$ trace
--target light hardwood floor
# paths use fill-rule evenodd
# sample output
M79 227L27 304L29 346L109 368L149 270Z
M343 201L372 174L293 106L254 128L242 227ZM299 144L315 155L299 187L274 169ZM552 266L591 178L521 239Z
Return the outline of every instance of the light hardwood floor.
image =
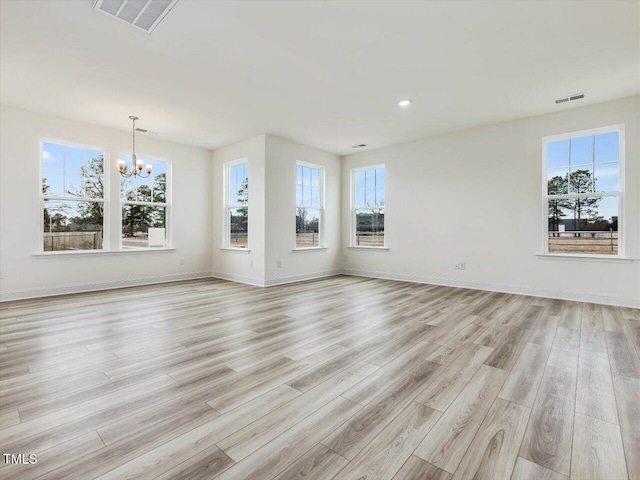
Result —
M218 280L202 280L0 304L0 444L2 453L38 454L38 462L32 465L0 464L1 479L278 479L461 479L640 480L640 310L401 282L342 276L264 289Z

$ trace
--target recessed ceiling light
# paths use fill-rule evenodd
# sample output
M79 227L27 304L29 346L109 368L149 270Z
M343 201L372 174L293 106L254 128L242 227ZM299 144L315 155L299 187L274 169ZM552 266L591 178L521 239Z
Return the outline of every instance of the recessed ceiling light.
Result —
M398 102L398 105L402 107L406 107L410 105L411 104L411 100L409 99L403 99Z

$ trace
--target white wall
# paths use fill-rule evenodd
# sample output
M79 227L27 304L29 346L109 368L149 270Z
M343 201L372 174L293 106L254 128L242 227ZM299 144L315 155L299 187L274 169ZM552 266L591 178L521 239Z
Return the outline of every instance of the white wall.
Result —
M332 274L340 271L339 259L340 243L340 160L337 156L272 135L260 135L253 138L213 151L213 189L217 191L213 199L213 276L263 286ZM295 165L298 160L325 166L326 250L302 252L292 252L295 245ZM222 190L225 163L245 158L249 164L249 252L224 249L224 194ZM280 260L282 268L276 267Z
M626 185L624 219L626 255L637 259L640 255L640 126L639 122L640 96L605 103L426 139L344 157L342 168L342 241L345 252L343 268L350 273L511 292L640 306L640 262L548 259L536 256L542 249L542 137L610 125L626 124ZM350 168L384 163L387 169L386 208L386 231L388 251L372 251L348 249L350 232L349 193ZM455 261L466 261L466 271L457 271L452 268Z
M130 150L130 134L4 106L0 110L0 272L1 300L211 275L263 286L323 275L342 270L356 274L625 305L640 306L640 261L541 259L542 228L541 175L542 137L609 125L626 124L626 191L624 216L626 255L634 259L640 257L640 96L436 137L339 158L333 155L271 135L261 135L212 152L141 136L137 137L139 154L170 159L173 170L172 244L177 250L166 252L43 257L34 254L40 250L39 149L41 138L103 147L112 159ZM387 165L387 198L386 221L388 251L349 250L349 169L381 163ZM297 160L324 165L326 178L325 251L294 252L295 164ZM243 158L249 160L250 194L249 253L223 251L223 164ZM119 199L117 170L111 166L109 196ZM118 215L110 217L111 240L117 240ZM465 271L453 270L454 261L466 261Z
M213 276L258 285L264 285L265 270L265 136L264 134L213 151L213 169L211 189L215 192L212 203L213 211L212 215L213 221ZM249 165L249 176L248 251L240 251L223 249L224 221L224 165L229 162L246 158Z
M211 169L211 151L158 140L142 135L137 136L137 154L165 158L171 162L173 173L171 185L173 201L171 216L172 242L175 251L148 253L115 253L96 255L34 256L41 248L41 209L39 192L41 187L39 172L41 139L54 139L65 142L103 147L111 161L108 194L113 201L116 214L109 217L110 239L117 242L119 229L119 175L114 164L119 154L130 152L132 134L26 111L2 105L0 113L0 268L3 277L0 281L1 300L135 284L205 276L209 276L211 261L211 227L210 208L212 195L210 187ZM180 258L184 259L184 265L180 265Z
M266 135L266 142L266 253L266 275L265 281L267 285L338 273L340 269L340 158L336 155L325 152L272 135ZM325 183L324 193L325 201L325 212L323 230L323 244L327 250L318 250L294 251L295 245L296 165L297 160L318 165L324 167ZM277 267L280 260L281 268Z

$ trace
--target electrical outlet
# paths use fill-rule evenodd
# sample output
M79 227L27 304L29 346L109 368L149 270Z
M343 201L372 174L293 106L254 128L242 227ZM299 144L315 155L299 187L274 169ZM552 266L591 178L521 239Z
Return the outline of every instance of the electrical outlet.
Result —
M179 260L179 264L182 265L186 264L185 263L185 259L184 258L180 258Z
M465 270L466 268L466 264L465 262L461 262L460 265L460 270Z
M251 260L250 263L250 268L253 268L254 267L253 260Z
M465 270L466 268L466 262L455 262L454 265L454 269L457 270Z
M277 262L277 266L278 268L282 268L282 263L279 259Z

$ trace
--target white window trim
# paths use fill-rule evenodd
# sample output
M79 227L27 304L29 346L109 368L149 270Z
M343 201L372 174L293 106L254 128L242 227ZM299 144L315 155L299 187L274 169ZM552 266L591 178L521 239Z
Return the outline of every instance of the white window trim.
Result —
M247 208L248 216L250 213L250 198L251 184L249 180L250 175L249 170L250 166L248 157L244 157L239 159L224 163L223 168L223 226L222 231L223 235L222 242L222 246L221 250L230 251L236 251L250 253L249 237L247 233L247 248L233 247L230 244L230 229L229 212L231 208L238 208L243 207ZM243 205L229 205L229 175L230 167L242 164L247 162L247 178L249 182L249 189L247 203ZM249 228L249 222L247 225L247 231Z
M356 210L366 210L367 208L360 207L355 209L355 176L357 172L361 171L381 168L385 168L385 205L382 207L385 211L385 228L386 230L387 194L386 196L387 182L387 173L385 164L378 164L369 166L352 168L350 176L350 238L348 248L368 250L388 250L386 231L385 231L384 242L384 246L361 246L356 244Z
M107 149L101 146L80 143L73 141L61 140L48 137L41 137L39 140L39 165L38 188L40 203L39 227L40 233L40 238L39 247L35 255L41 256L54 255L77 254L76 252L86 252L90 253L99 252L106 252L110 251L110 224L109 220L110 216L110 177L108 169L110 165L109 156ZM42 180L44 172L43 165L43 147L44 143L52 143L69 147L74 147L89 150L95 150L103 152L104 156L103 163L104 177L103 182L104 194L102 199L98 200L94 198L67 196L65 195L61 196L51 195L45 196L42 190ZM53 200L94 202L103 204L103 230L102 249L98 250L81 250L44 252L44 207L45 198ZM67 173L64 170L63 176Z
M547 166L547 145L551 142L589 136L599 135L604 133L619 132L619 190L611 192L598 192L582 194L572 194L553 196L553 198L570 198L596 196L618 196L618 255L607 255L606 258L613 259L628 259L624 254L626 242L624 225L626 221L626 213L624 209L625 169L625 126L621 124L543 137L542 142L542 244L542 254L536 254L540 257L557 258L566 257L578 260L584 260L588 258L601 259L606 256L595 254L583 254L553 253L549 252L548 221L548 209L547 204L549 197L548 193Z
M172 245L172 211L171 207L172 203L171 199L172 195L172 168L171 161L167 158L155 155L147 155L143 153L136 156L140 159L163 162L166 164L166 169L165 202L151 202L127 201L122 198L121 182L122 178L118 172L118 197L119 201L118 216L119 233L118 238L118 250L111 250L118 252L132 252L149 251L173 250ZM157 207L165 207L165 246L160 248L147 247L145 248L127 248L125 250L122 246L122 208L126 205L137 205ZM129 153L121 152L118 157L129 156Z
M318 246L308 247L297 247L297 242L296 233L294 228L293 251L318 250L322 250L327 248L324 241L325 237L324 232L325 210L325 169L323 166L302 161L296 161L296 171L298 165L319 170L319 196L320 206L318 207L310 205L298 204L296 203L294 214L294 227L295 225L297 208L310 208L319 209L319 223L318 227L319 231L318 236ZM296 189L297 187L297 175L294 181Z

